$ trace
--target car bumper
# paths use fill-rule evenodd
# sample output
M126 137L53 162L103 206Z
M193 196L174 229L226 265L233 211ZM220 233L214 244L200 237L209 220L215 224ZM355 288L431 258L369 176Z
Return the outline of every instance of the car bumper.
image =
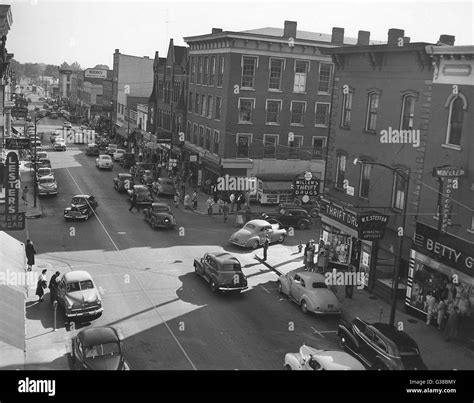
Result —
M65 314L68 319L71 318L80 318L93 316L100 315L103 313L103 309L102 307L91 311L79 312L66 312L66 314Z
M113 167L113 165L105 165L99 164L98 167L100 169L112 169Z
M58 194L58 191L56 190L39 190L38 193L38 195L54 195Z
M222 286L217 288L221 291L242 291L248 288L248 286L240 286L236 287L230 286Z
M322 311L324 310L313 310L312 312L316 314L317 315L324 316L337 315L341 315L342 311L340 308L339 310L327 311L329 310Z
M88 214L81 214L83 213L76 214L66 213L68 214L64 214L64 218L67 219L86 219L88 216Z
M229 242L237 246L241 247L246 248L248 247L246 242L234 240L229 240Z

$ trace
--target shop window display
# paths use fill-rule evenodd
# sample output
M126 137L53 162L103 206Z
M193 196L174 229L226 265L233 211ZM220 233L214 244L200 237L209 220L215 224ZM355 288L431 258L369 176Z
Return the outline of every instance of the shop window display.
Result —
M323 239L327 246L329 244L329 252L330 250L329 260L335 262L345 264L351 264L350 257L352 238L350 235L342 233L341 231L333 227L323 226Z

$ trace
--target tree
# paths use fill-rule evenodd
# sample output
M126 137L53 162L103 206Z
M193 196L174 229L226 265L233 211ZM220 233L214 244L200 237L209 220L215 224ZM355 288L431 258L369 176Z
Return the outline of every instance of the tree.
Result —
M60 66L60 69L65 70L69 70L70 68L69 64L67 62L63 62Z
M110 70L110 69L107 65L101 64L99 64L94 67L92 68L95 69L103 69Z
M77 61L75 61L70 65L70 69L74 71L81 71L82 69L80 65Z
M43 75L48 76L55 78L58 78L59 76L58 66L47 64L43 72Z

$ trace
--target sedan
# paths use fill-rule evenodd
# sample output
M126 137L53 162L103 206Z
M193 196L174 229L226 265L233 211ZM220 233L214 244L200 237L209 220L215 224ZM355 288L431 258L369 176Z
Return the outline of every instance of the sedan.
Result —
M66 151L66 144L64 140L56 140L54 144L53 145L53 149L56 151Z
M37 182L38 190L38 194L39 196L48 195L56 195L58 194L57 183L54 177L55 176L49 175L51 176L45 176L38 178L38 184Z
M109 155L101 154L96 160L96 167L100 169L108 169L113 170L114 165L112 159Z
M81 330L72 340L71 353L72 363L74 369L91 370L129 370L130 368L124 357L122 344L118 333L116 329L109 326L103 327L94 327Z
M271 243L278 242L283 243L287 235L287 231L281 227L278 223L272 224L265 220L259 219L249 221L243 228L242 228L231 235L229 242L242 247L256 249L263 244L267 235Z
M116 149L113 155L113 160L116 161L120 161L123 157L125 153L125 150L121 149Z
M279 277L278 282L278 288L279 292L286 295L294 302L301 306L301 310L305 313L311 312L320 315L340 315L342 308L341 304L336 296L326 285L324 276L317 273L305 271L304 268L299 268Z
M130 202L132 199L132 197L134 193L137 195L136 204L140 206L143 206L150 207L154 201L153 197L148 187L143 185L133 185L132 189L128 190L129 198Z
M119 192L122 192L127 191L132 188L133 184L133 179L131 174L127 173L120 173L113 179L114 185L114 189Z
M287 353L285 356L284 363L286 370L308 370L312 371L317 370L366 370L362 363L344 351L332 350L323 350L310 347L303 344L297 353Z
M172 196L176 193L176 189L175 188L172 180L168 178L161 177L156 180L152 185L152 191L159 196Z
M41 177L48 176L54 176L54 174L51 168L47 167L42 167L37 169L37 179L38 181Z
M98 206L98 204L94 197L89 195L75 195L71 201L71 205L64 210L64 220L73 219L81 219L88 220L91 215L93 215L95 210Z

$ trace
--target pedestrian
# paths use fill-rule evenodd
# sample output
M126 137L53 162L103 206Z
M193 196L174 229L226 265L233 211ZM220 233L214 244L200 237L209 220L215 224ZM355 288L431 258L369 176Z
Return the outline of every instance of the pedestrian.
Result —
M138 210L136 211L139 212L139 206L137 202L137 198L138 198L137 194L134 192L133 191L131 201L131 205L129 209L129 211L132 211L134 207Z
M443 331L447 308L447 304L445 301L441 299L438 305L437 317L437 321L438 329Z
M348 298L352 299L354 286L353 281L353 279L356 277L353 275L351 276L349 276L349 280L345 286L345 297ZM355 273L355 267L351 265L349 267L349 271L351 274Z
M235 194L233 193L231 193L229 197L230 205L230 212L233 212L234 211L235 199Z
M236 216L236 226L237 228L241 228L242 227L244 223L243 222L243 218L244 212L242 211L237 211Z
M240 193L237 197L236 204L237 202L237 211L241 210L241 207L243 203L243 195Z
M178 191L176 191L174 197L174 204L177 209L179 206L179 196L180 196Z
M191 196L188 194L186 194L184 198L184 205L185 209L189 209L190 207L190 202Z
M31 271L32 267L35 263L35 257L36 251L32 242L28 239L25 246L25 251L27 259L27 264L28 266L27 271Z
M51 278L49 283L50 295L50 301L52 304L57 297L58 276L59 277L61 272L57 271L56 272Z
M245 214L246 222L249 222L251 219L251 213L250 206L247 205L246 207Z
M183 182L181 186L181 194L184 196L186 194L185 189L185 184L183 179Z
M314 249L312 244L310 240L309 245L309 246L307 250L307 260L306 264L308 269L311 271L313 270L314 266Z
M436 298L433 296L431 292L427 295L426 300L427 314L426 325L430 325L432 320L435 315Z
M307 258L308 256L307 254L310 247L310 243L308 242L307 242L304 249L304 256L303 261L305 269L309 268L308 267L308 262Z
M207 207L208 215L212 215L213 213L213 206L214 202L211 196L209 196L206 202L207 203Z
M196 189L193 193L192 198L192 206L193 210L196 210L197 208L198 203L197 198L197 193Z
M224 223L226 223L228 218L229 208L229 206L227 202L224 202L224 204L222 208L223 209L223 213Z
M320 248L317 261L318 272L325 273L327 268L328 262L328 250L325 245L324 247Z
M47 286L47 281L46 274L47 270L45 269L44 269L38 279L37 287L36 290L36 294L39 298L38 302L43 302L44 290Z
M214 203L217 204L219 199L219 195L217 190L216 190L213 195Z
M28 188L26 185L23 189L22 193L22 197L21 197L25 204L28 205L27 197L28 193Z
M263 261L266 261L267 259L267 252L269 245L269 238L267 234L263 243Z
M222 198L219 198L217 203L218 205L218 212L219 214L223 212L223 210L224 202Z
M458 334L459 330L459 310L457 306L453 306L453 307L449 314L447 322L445 328L445 340L449 342L452 338L456 338Z

